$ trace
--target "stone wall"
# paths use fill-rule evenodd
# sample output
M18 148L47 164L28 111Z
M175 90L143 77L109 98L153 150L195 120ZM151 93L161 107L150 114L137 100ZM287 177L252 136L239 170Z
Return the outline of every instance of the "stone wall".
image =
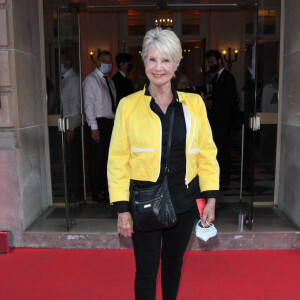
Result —
M9 230L13 232L14 246L22 246L23 232L48 206L46 169L44 124L45 118L45 84L41 78L45 78L41 50L43 26L39 17L42 6L42 0L0 0L0 108L0 230Z
M299 0L284 0L282 7L283 7L284 39L281 56L282 62L282 109L280 126L281 130L281 137L280 144L281 148L279 174L278 199L279 206L300 229L300 137L300 91L299 87L300 83L300 78L299 74L300 66L300 18L299 20L300 9Z

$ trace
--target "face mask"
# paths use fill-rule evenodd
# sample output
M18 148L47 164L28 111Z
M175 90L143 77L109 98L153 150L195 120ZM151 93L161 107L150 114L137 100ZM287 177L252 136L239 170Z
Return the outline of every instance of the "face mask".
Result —
M64 64L61 64L61 74L64 74L66 72L66 68L65 68Z
M101 63L100 69L102 73L106 74L110 72L112 68L112 65L111 64L107 64Z
M128 66L126 70L128 73L132 70L132 64L128 64Z
M211 66L210 67L210 71L215 72L217 72L219 69L220 65L218 63L216 64L215 64Z

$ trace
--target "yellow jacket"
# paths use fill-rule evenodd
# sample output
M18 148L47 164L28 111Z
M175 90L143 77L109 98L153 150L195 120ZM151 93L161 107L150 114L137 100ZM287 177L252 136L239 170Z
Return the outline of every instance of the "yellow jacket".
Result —
M151 96L145 95L145 90L130 95L120 101L116 114L114 126L110 145L108 163L108 180L110 200L111 203L119 201L129 201L129 191L130 179L136 180L156 182L160 174L161 144L162 135L160 118L150 109ZM198 173L200 187L200 191L219 190L219 166L216 159L217 150L212 138L211 129L207 117L205 105L200 96L196 94L178 92L179 101L182 102L185 119L187 136L186 137L186 171L185 182L187 186Z

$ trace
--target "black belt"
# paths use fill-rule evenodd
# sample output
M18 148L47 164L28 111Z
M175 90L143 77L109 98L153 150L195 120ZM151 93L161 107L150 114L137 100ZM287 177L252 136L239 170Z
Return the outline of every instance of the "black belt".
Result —
M115 119L102 117L97 117L96 119L97 121L101 121L102 123L102 121L107 122L112 122L113 124L114 120Z

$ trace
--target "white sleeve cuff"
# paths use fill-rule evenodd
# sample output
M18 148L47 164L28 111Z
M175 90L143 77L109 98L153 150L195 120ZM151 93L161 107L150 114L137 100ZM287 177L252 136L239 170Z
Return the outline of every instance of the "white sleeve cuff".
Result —
M98 126L96 122L95 124L91 124L91 130L97 130L98 128Z

